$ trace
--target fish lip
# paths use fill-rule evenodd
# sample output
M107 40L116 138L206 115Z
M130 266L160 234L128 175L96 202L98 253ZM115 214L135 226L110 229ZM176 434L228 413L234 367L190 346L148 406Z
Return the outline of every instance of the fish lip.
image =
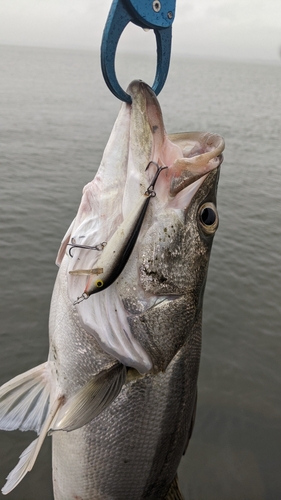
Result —
M157 102L157 98L154 92L151 87L142 80L140 79L134 79L129 85L126 91L130 96L134 98L138 97L139 93L142 92L142 94L148 94Z
M180 132L169 134L168 133L168 137L172 142L176 142L178 144L184 144L184 142L194 140L198 141L200 140L206 143L207 147L213 145L217 150L216 157L224 151L225 143L224 138L220 135L216 133L209 132L205 132L198 130L194 131L184 132Z
M225 145L224 140L221 135L196 131L194 132L172 134L168 136L170 140L181 148L183 154L182 158L176 159L171 168L172 173L170 183L170 191L169 193L171 198L175 197L178 193L220 166L223 160L222 152Z
M127 89L127 93L131 96L132 100L132 108L135 107L141 109L146 118L150 128L153 139L155 142L162 145L164 142L166 134L163 116L161 108L158 100L156 95L151 87L142 80L133 80L129 85ZM158 164L158 158L151 157L150 160L155 160Z
M210 168L210 169L207 173L201 172L203 173L193 173L189 171L186 172L186 178L184 175L183 178L178 178L178 183L175 182L175 179L172 179L170 189L170 196L172 197L176 196L179 192L191 185L198 180L203 177L207 177L212 171L219 169L223 161L223 156L221 153L220 155L213 158L214 164L214 168Z

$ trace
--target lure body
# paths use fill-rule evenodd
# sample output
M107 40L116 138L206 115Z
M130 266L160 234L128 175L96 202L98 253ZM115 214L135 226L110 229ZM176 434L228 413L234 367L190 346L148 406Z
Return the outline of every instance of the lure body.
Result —
M117 229L105 247L101 256L97 262L95 268L87 270L82 270L70 271L70 274L77 275L87 274L89 277L84 292L73 304L77 304L86 299L91 295L107 288L116 280L124 268L131 254L138 236L151 196L151 195L145 196L141 199L129 216L123 222Z

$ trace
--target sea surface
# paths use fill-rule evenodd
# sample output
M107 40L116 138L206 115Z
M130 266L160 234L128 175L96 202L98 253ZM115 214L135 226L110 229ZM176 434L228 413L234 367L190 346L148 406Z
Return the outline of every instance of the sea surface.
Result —
M220 225L214 241L204 302L203 344L199 380L199 396L194 434L179 469L181 487L186 500L279 500L281 495L281 269L281 66L173 57L167 82L159 97L168 132L199 130L219 133L225 138L226 146L218 193ZM83 186L93 178L121 104L108 90L101 75L99 55L90 51L81 51L0 46L0 252L1 258L0 281L0 384L46 360L48 349L48 314L51 295L57 269L54 263L60 242L76 213ZM33 470L9 496L9 500L49 500L53 499L51 479L51 439L47 437ZM20 454L34 438L34 433L0 432L0 486L17 462ZM117 73L123 88L136 78L153 83L155 67L155 57L118 54Z

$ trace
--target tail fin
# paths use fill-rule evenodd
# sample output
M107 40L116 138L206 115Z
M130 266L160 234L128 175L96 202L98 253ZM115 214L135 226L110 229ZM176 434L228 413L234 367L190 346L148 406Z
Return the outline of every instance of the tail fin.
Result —
M23 431L31 430L36 431L39 437L32 442L23 452L17 465L11 472L7 478L7 482L3 488L1 493L6 494L16 487L18 483L22 480L26 473L32 469L45 437L58 410L61 403L61 399L57 399L50 405L51 384L51 380L48 363L45 363L35 368L28 371L23 374L16 377L4 385L0 389L0 429L5 430L12 430L19 429Z

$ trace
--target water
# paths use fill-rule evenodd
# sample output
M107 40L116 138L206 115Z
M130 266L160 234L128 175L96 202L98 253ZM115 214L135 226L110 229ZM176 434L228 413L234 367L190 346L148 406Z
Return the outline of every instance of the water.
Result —
M186 500L278 500L281 496L280 464L281 460L281 385L280 308L281 286L280 241L281 129L280 120L281 98L281 67L270 65L208 61L173 57L168 80L160 96L167 131L205 130L220 133L226 140L225 160L222 169L218 197L220 224L213 247L204 306L203 346L199 380L199 396L195 429L187 452L180 465L180 482ZM0 383L46 360L48 349L47 323L50 298L56 273L54 262L60 242L76 212L83 186L93 178L119 108L119 103L108 91L101 76L98 55L88 52L0 46L0 117L1 209L0 220L1 242L1 277ZM8 497L12 500L47 500L52 500L50 439L46 439L34 469ZM16 463L20 454L34 437L34 433L0 432L0 485ZM118 75L124 87L134 78L141 78L151 83L153 79L155 59L119 55Z

